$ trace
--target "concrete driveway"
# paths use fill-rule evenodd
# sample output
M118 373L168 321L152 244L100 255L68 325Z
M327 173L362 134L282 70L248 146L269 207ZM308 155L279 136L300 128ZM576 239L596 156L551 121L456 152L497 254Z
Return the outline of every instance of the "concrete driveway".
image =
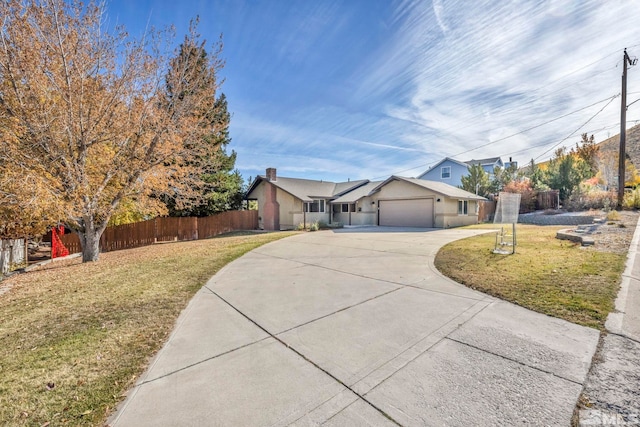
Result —
M113 426L201 426L279 426L283 425L374 426L398 425L415 426L470 426L523 425L568 426L598 341L599 331L538 314L469 289L441 276L433 266L433 258L442 244L483 232L478 230L424 230L375 227L306 233L262 246L227 266L203 286L180 317L173 334L109 423Z

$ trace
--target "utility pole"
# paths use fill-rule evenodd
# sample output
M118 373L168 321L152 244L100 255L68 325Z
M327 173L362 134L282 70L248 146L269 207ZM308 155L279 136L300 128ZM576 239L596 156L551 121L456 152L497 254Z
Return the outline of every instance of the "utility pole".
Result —
M620 135L619 158L618 185L618 199L617 208L618 210L622 209L624 195L625 179L626 141L626 113L627 107L626 103L627 87L627 64L632 66L637 63L637 59L631 59L624 48L623 61L622 87L621 96L621 112Z

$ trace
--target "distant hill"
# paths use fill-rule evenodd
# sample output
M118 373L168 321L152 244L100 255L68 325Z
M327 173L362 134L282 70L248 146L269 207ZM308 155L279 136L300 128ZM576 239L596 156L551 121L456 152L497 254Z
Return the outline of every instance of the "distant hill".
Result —
M636 168L640 169L640 124L626 130L626 141L625 146L628 157ZM618 153L620 140L619 139L619 134L598 143L601 152L613 152Z
M626 142L625 146L627 155L635 167L640 170L640 124L626 130ZM618 134L596 144L600 147L600 153L612 152L617 155L619 148L619 134ZM544 169L549 162L548 160L535 164L539 167ZM528 163L525 165L519 169L525 173L529 172L530 165ZM568 150L576 146L574 145L569 145Z

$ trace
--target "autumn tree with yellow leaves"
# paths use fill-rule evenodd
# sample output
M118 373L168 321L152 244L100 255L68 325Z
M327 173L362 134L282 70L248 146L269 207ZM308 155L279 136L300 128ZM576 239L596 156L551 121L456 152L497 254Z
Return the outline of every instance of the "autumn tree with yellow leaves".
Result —
M222 45L219 40L207 56L206 73L194 73L197 57L179 55L179 49L168 53L173 39L162 32L150 31L138 40L130 37L122 27L108 31L102 19L104 12L99 4L59 0L3 0L0 4L0 186L0 221L6 229L36 228L62 220L80 236L83 261L96 261L99 255L99 240L110 218L123 200L134 200L169 190L175 197L177 207L198 202L199 162L192 160L204 157L214 146L198 143L217 131L210 117L215 114L218 83L216 76L223 65L220 55ZM204 46L193 24L182 45ZM40 224L6 223L17 212L21 214L12 218L40 217ZM164 213L167 207L157 202L158 213Z

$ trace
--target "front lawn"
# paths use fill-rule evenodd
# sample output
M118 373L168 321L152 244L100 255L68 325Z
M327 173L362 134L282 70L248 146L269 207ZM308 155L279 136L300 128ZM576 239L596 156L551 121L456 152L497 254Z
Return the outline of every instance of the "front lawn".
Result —
M0 296L0 425L102 425L114 407L143 371L149 359L164 343L182 309L207 280L226 264L258 246L288 236L293 233L237 234L199 241L163 244L102 254L99 262L82 264L77 260L49 264L46 269L12 277L0 283L3 287L10 286L10 290Z
M555 238L557 230L567 227L522 225L517 226L517 250L515 255L494 255L495 234L491 233L457 241L444 246L436 256L435 265L445 275L472 288L536 311L586 326L602 329L608 313L613 309L626 259L626 253L614 253L582 248L577 244Z

